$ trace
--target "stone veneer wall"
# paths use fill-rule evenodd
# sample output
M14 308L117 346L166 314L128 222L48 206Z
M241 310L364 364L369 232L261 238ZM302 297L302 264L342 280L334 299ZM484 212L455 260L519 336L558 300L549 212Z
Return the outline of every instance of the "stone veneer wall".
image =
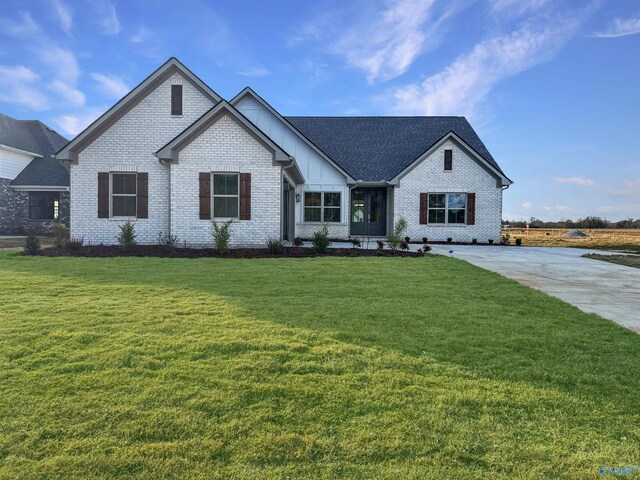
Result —
M0 235L25 234L30 228L36 228L38 233L49 233L55 220L33 220L29 219L29 192L23 191L16 191L10 187L10 179L0 179ZM69 227L70 200L70 196L69 192L60 192L59 215L59 221Z

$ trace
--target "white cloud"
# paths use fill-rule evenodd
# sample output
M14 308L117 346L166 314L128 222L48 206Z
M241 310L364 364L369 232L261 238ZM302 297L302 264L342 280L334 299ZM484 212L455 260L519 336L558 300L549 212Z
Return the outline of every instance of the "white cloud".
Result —
M73 106L83 106L86 99L84 93L69 85L59 80L55 80L48 85L48 88Z
M32 18L29 12L21 12L19 21L14 21L2 18L0 18L0 32L10 36L21 37L34 35L40 31L38 26Z
M116 35L120 33L121 29L120 21L115 6L108 0L92 0L92 2L96 19L101 28L103 33L107 35Z
M56 123L61 129L65 133L69 135L75 136L83 130L103 113L100 109L90 109L78 115L63 115L54 119Z
M513 17L522 15L530 12L534 12L543 8L550 0L490 0L489 4L492 12Z
M590 186L594 185L594 181L592 179L580 177L569 177L565 178L561 177L555 177L555 180L560 183L566 183L573 184L581 186Z
M320 45L322 50L344 58L347 64L364 72L369 83L373 83L392 79L406 72L420 54L428 50L436 48L441 42L450 18L469 3L461 0L452 0L448 2L439 2L435 0L386 0L384 8L373 9L370 3L353 7L346 6L341 9L322 13L311 21L297 26L288 41L289 46L295 46L305 41L312 41Z
M555 22L527 23L511 33L490 38L475 45L471 51L459 57L450 65L440 72L427 78L421 82L408 85L397 89L393 92L396 102L396 111L407 114L438 115L473 115L477 107L499 83L553 57L574 33L581 21L577 15L572 18L558 17Z
M561 212L568 213L573 211L570 207L563 205L555 205L553 206L544 206L543 209L548 212Z
M39 76L30 69L24 66L0 66L0 101L20 105L35 110L46 110L49 106L47 100L34 83L39 79Z
M74 86L77 81L80 74L80 69L75 54L71 51L58 46L43 43L36 49L36 53L41 60L47 65L58 79L70 84Z
M115 99L120 99L130 91L130 87L126 85L122 79L114 76L109 76L98 73L91 73L91 77L98 83L101 91L104 94Z
M530 210L532 207L533 209L533 203L528 201L521 204L520 207L525 210Z
M606 30L594 34L595 37L602 38L612 38L626 36L640 33L640 16L626 19L620 18L615 18L611 23Z
M62 0L51 0L52 6L56 15L60 22L61 29L66 33L70 33L72 25L73 19L72 11L69 6L65 4Z
M138 29L130 38L131 42L139 44L141 43L145 43L150 40L153 36L153 34L145 25L141 25Z
M262 77L267 75L270 73L267 69L259 67L255 67L242 71L236 72L240 75L250 77Z
M347 30L333 45L332 50L345 58L348 64L364 71L369 83L389 80L403 74L421 53L427 49L436 47L440 42L444 25L447 19L457 12L462 4L458 2L448 2L443 10L435 0L393 0L387 3L387 8L378 14L374 20Z

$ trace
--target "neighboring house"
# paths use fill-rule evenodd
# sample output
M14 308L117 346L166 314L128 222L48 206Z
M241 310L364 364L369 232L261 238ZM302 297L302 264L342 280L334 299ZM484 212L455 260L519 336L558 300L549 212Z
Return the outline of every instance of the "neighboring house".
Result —
M248 87L230 101L224 100L175 58L170 59L79 135L58 152L57 158L71 164L71 235L84 237L87 243L115 243L119 225L128 219L135 220L139 242L156 243L159 233L176 235L182 244L201 245L211 244L211 220L233 219L232 245L262 245L269 236L291 241L295 236L309 237L326 223L331 238L385 237L401 215L410 224L407 234L414 239L469 241L500 240L502 191L511 183L468 123L463 117L284 117Z
M69 141L38 120L19 120L0 114L0 234L23 234L32 227L41 232L47 232L55 220L69 225L69 169L54 158L55 153Z

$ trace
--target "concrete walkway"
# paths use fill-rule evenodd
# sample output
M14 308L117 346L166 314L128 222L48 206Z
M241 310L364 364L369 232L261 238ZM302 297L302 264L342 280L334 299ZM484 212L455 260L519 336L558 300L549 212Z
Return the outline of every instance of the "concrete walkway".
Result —
M432 253L451 256L465 260L477 266L493 271L531 287L538 289L575 306L586 312L595 313L634 331L640 334L640 269L581 257L585 253L613 254L613 252L569 248L539 247L462 246L461 246L433 245ZM448 254L449 250L453 250L453 254Z

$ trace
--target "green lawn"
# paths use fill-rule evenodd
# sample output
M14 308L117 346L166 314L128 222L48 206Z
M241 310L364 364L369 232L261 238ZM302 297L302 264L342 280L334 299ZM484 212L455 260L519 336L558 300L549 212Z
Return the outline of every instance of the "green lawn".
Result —
M0 478L350 478L442 479L447 478L597 478L600 465L619 466L640 464L640 337L630 331L492 273L451 258L336 258L248 260L116 258L110 259L25 257L6 251L0 253Z

